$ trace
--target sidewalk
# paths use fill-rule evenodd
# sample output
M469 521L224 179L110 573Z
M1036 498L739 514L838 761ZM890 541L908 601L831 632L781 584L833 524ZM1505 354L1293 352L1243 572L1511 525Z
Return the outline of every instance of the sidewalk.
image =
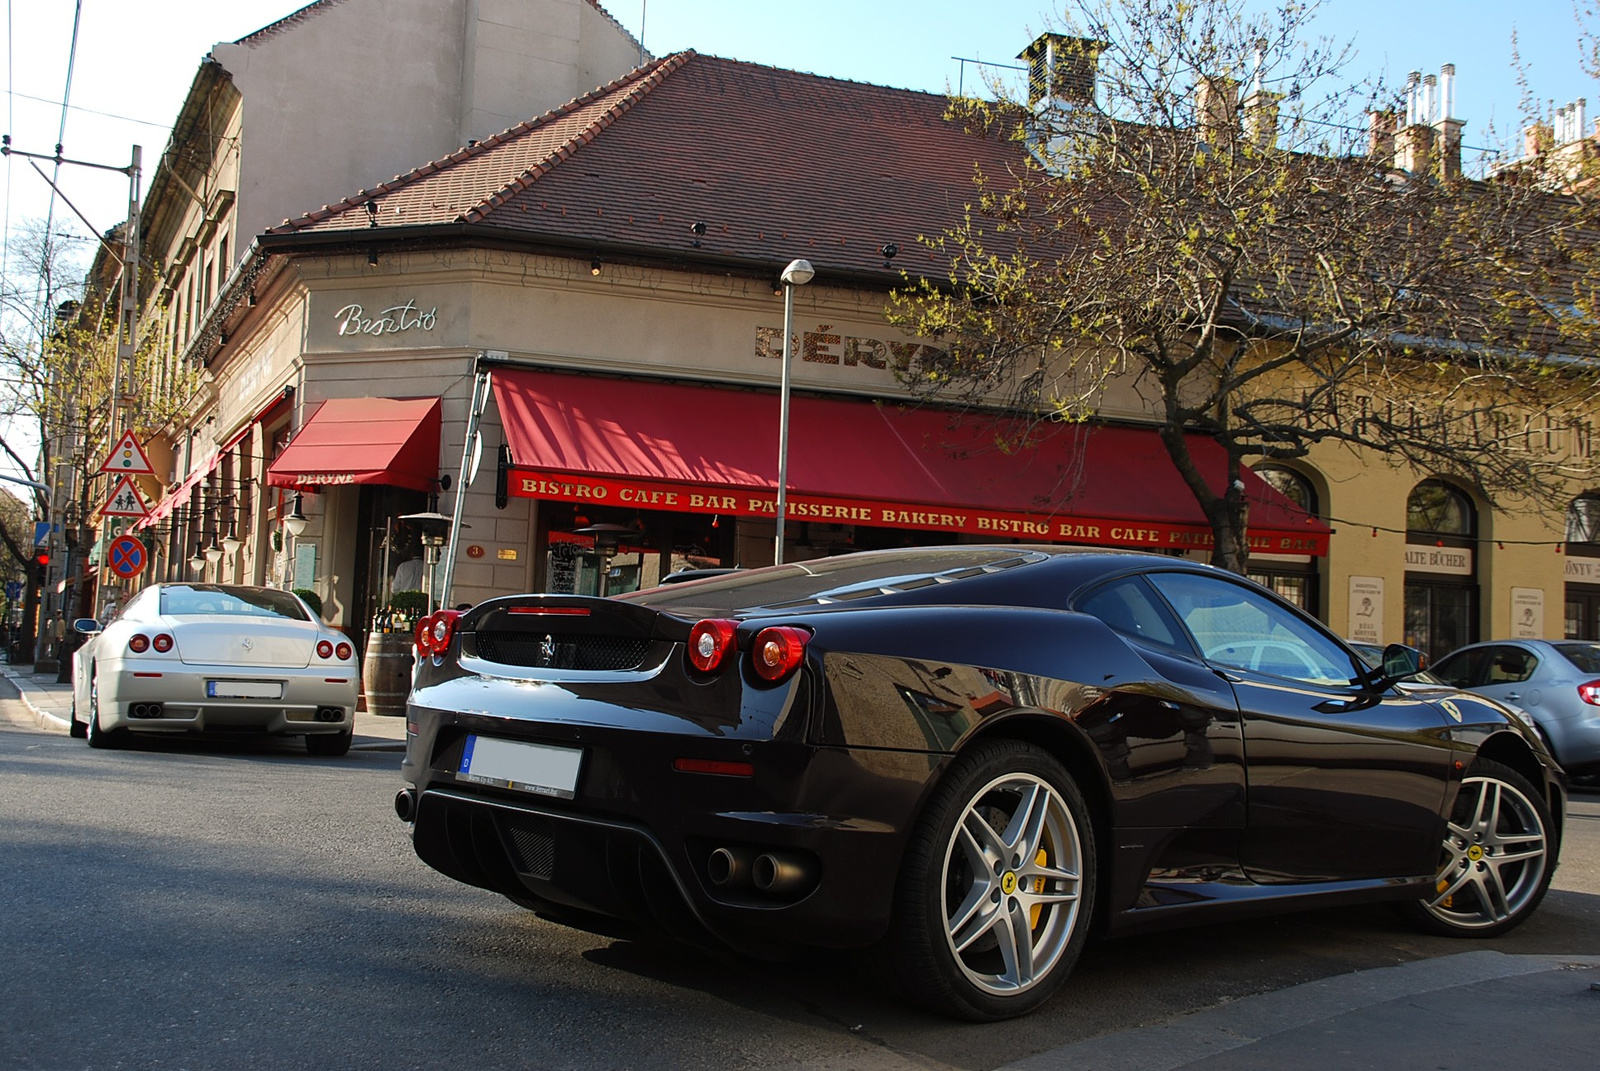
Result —
M1047 1051L1008 1065L1000 1071L1262 1071L1367 1068L1470 1070L1503 1061L1547 1071L1587 1071L1597 1065L1596 1042L1600 1037L1600 957L1508 955L1492 951L1475 951L1332 977L1242 999L1194 1013Z
M23 701L34 713L41 727L65 733L68 729L72 698L70 684L57 682L55 670L35 673L33 665L13 665L0 663L0 671L19 692ZM374 715L358 710L355 716L352 750L403 752L405 747L404 718Z

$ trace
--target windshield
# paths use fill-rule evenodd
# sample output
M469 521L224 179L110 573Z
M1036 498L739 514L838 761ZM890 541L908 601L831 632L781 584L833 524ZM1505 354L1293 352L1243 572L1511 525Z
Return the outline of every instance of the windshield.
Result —
M267 617L303 621L309 619L302 605L293 595L276 589L247 587L228 587L212 585L167 585L160 589L160 613L164 615L217 615Z
M663 609L687 608L731 611L759 607L776 608L827 605L959 580L1046 559L1048 555L1016 548L957 546L938 551L874 551L744 571L618 596L618 600L635 602Z

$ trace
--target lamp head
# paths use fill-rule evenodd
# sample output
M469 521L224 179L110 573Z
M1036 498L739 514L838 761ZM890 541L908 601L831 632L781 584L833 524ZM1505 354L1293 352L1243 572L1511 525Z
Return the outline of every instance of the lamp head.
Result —
M790 262L781 273L780 278L783 283L791 286L804 285L810 282L815 276L815 271L810 262L804 259L795 259Z

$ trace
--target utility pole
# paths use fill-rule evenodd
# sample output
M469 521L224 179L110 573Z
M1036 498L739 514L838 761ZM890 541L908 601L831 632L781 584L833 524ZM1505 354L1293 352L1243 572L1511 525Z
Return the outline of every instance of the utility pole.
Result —
M10 134L0 135L0 155L49 161L58 166L66 164L122 173L129 179L128 211L121 254L107 244L108 253L121 264L116 351L107 429L109 447L120 435L117 425L126 400L122 394L136 348L139 301L140 234L142 146L133 145L129 164L120 166L66 158L58 142L53 154L32 153L12 147ZM51 562L62 561L62 578L77 576L81 584L88 576L83 566L90 548L79 545L71 555L60 554L58 548L65 549L60 527L63 505L58 501L59 487L50 495L47 537ZM50 590L48 569L38 581L42 595L39 623L43 625L51 608L65 612ZM82 215L53 180L35 165L35 169L97 238L102 232ZM48 649L49 629L38 629L35 668L39 668L37 654ZM86 458L95 445L86 440L81 445ZM98 542L103 543L106 535L103 528ZM79 523L88 524L86 516Z

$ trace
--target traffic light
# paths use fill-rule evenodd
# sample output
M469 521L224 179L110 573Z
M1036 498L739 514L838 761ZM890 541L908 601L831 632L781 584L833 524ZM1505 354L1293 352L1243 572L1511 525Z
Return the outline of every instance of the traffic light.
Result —
M47 575L50 558L49 550L42 548L37 548L32 560L41 584Z

